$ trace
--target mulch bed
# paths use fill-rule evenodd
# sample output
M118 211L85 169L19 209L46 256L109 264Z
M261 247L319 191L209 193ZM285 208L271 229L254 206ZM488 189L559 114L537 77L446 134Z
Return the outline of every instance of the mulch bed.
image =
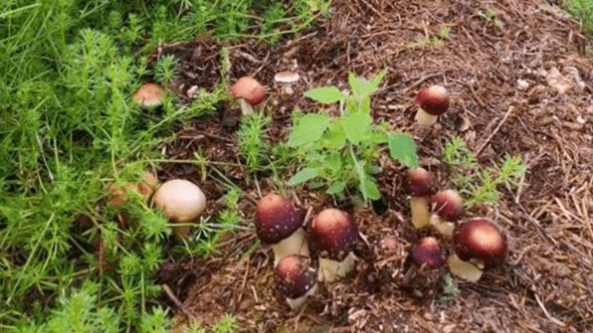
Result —
M293 108L313 113L320 107L301 96L304 91L313 87L332 84L346 89L348 72L368 77L385 67L389 70L379 93L373 97L373 119L389 121L392 129L410 132L417 141L422 165L431 171L441 188L448 188L448 169L438 161L443 143L453 136L462 136L485 167L507 155L521 155L529 169L522 191L506 192L497 206L478 205L467 211L467 216L488 216L503 228L509 242L509 256L505 266L486 272L478 284L458 281L459 293L451 301L441 301L442 281L433 277L409 285L398 280L407 266L403 251L386 265L372 244L385 235L394 236L408 250L421 235L410 227L408 202L402 186L405 168L386 160L378 182L390 210L379 216L370 208L356 208L315 191L291 189L294 204L310 210L306 223L323 208L339 207L353 214L363 236L355 252L360 258L355 273L341 281L323 287L302 312L291 312L274 291L271 250L265 246L248 255L244 255L257 239L252 232L237 233L210 262L193 262L184 266L184 276L192 272L194 286L188 289L169 281L170 287L183 300L176 317L181 329L191 318L209 326L226 313L235 313L243 332L593 332L593 133L593 62L584 55L592 51L591 42L579 31L579 26L550 2L530 0L470 1L433 1L335 0L331 15L297 38L271 46L249 42L224 46L202 39L162 49L162 53L174 54L181 60L180 75L175 84L182 97L193 84L210 90L219 79L220 47L228 47L231 63L229 78L231 82L244 75L251 75L270 88L265 108L272 116L271 141L285 140ZM215 164L209 169L210 175L224 174L246 192L241 203L245 226L252 227L256 201L275 189L273 181L261 175L257 187L252 180L246 182L234 135L238 110L233 106L221 106L219 116L197 119L185 125L174 142L162 145L170 159L191 159L198 148ZM418 89L436 83L445 85L452 96L451 109L432 130L423 130L414 124L415 105L412 101ZM164 165L159 175L162 180L177 177L194 180L205 188L213 203L224 194L225 186L208 176L204 183L197 167L171 163ZM285 70L297 71L302 78L289 94L273 79L275 73ZM439 37L443 24L451 29L442 46L420 44L424 37ZM489 8L495 11L496 20L487 20L479 14Z

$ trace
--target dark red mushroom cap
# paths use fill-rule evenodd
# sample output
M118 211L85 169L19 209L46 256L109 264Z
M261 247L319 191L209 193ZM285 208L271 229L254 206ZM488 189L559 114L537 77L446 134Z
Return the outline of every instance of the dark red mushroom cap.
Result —
M468 261L472 259L476 259L482 261L485 266L495 266L501 263L504 259L506 255L507 245L504 237L497 227L489 220L485 218L476 218L468 221L459 227L453 239L455 252L460 259L464 261Z
M431 205L432 209L438 216L447 221L453 222L458 220L464 213L464 208L461 196L457 192L453 190L444 190L432 196L430 200Z
M270 193L257 204L257 217L255 221L256 232L260 240L265 243L272 244L276 244L290 236L301 227L304 217L304 210L300 209L295 209L290 200L273 193Z
M282 294L289 298L293 299L298 298L304 295L316 284L318 277L318 271L310 265L310 260L308 257L296 255L291 255L283 258L278 264L275 269L277 285Z
M413 260L416 265L420 266L424 265L430 268L438 268L444 265L445 261L442 251L441 247L438 242L436 238L432 237L424 237L417 243L411 254Z
M346 257L354 248L358 239L358 228L352 221L351 217L346 213L337 209L330 208L324 210L317 215L313 221L310 232L310 236L313 248L318 251L321 256L327 256L330 260L343 261Z
M261 103L265 98L266 88L258 82L258 81L251 77L242 77L231 87L230 91L236 96L243 99L247 100L250 104L255 105Z
M423 168L419 167L412 169L408 169L406 174L407 178L407 189L409 194L414 197L420 197L429 196L431 191L432 181L431 183L430 173Z
M418 93L414 100L419 106L423 110L431 115L438 116L446 112L449 106L448 94L446 90L443 86L435 85L428 88L422 88Z

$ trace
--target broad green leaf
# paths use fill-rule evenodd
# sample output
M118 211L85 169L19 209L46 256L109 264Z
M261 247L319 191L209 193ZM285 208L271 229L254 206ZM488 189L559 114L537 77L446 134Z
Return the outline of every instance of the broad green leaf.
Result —
M371 101L370 97L363 97L360 102L358 107L360 111L366 114L371 114Z
M372 123L372 119L370 115L366 113L362 112L357 112L347 116L344 128L345 134L349 141L355 144L359 144L365 137L368 134L370 126Z
M391 156L402 164L408 167L413 168L418 167L418 162L416 149L416 145L413 139L410 135L403 133L391 133L388 137L388 143L390 151Z
M338 102L345 97L343 93L336 87L332 86L328 86L326 87L321 87L312 89L304 93L305 97L312 99L320 103L329 104Z
M341 182L335 182L330 186L326 192L331 195L341 193L345 188L345 183Z
M367 178L366 177L362 183L361 182L360 189L361 191L365 197L371 200L377 200L382 197L381 196L380 192L376 184L372 179Z
M318 173L318 169L308 168L304 168L292 177L289 181L289 185L297 185L307 181L316 177L317 177Z
M324 182L320 181L316 181L309 183L308 187L310 188L308 189L314 190L322 188L325 184Z
M331 125L328 131L324 133L323 138L323 143L326 148L337 150L343 148L346 142L346 136L344 130L343 123L343 119L339 119Z
M383 132L371 132L367 134L362 142L367 145L375 145L382 144L387 142L387 135Z
M342 160L339 153L333 153L329 155L328 154L325 160L325 167L326 167L334 171L334 172L339 170L342 169Z
M292 147L296 147L319 140L329 125L330 119L328 116L319 114L307 114L301 118L297 126L294 127L287 144Z

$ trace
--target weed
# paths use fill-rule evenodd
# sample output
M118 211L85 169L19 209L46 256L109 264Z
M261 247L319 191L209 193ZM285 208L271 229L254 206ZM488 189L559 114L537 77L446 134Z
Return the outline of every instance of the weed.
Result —
M305 166L289 180L289 184L296 185L310 181L313 187L326 187L326 193L342 196L349 187L356 186L365 199L375 200L381 197L373 176L382 170L374 163L380 158L379 149L381 145L387 143L392 157L408 166L417 166L417 160L415 143L409 135L395 132L391 133L386 130L386 124L374 125L371 115L371 102L370 97L377 89L386 72L382 71L370 81L351 74L348 80L353 93L346 95L334 86L316 88L306 92L305 96L318 102L328 104L339 102L346 107L336 119L323 113L315 113L303 115L296 111L293 127L287 145L296 149Z
M497 19L496 13L492 8L488 8L485 10L480 12L480 14L484 20L488 23L494 23L495 26L500 30L505 30L505 27L503 21L498 18Z
M124 227L116 222L119 210L114 207L101 207L108 182L114 180L119 184L134 180L160 155L154 148L175 130L180 122L212 112L220 101L225 99L224 82L211 93L200 90L191 107L180 107L173 96L169 96L159 110L142 110L129 98L143 81L156 81L166 86L176 75L175 58L164 56L152 67L148 54L162 44L189 40L200 34L228 40L247 36L262 39L275 35L294 33L309 26L324 10L329 1L314 2L299 0L281 9L273 2L222 0L129 1L35 0L10 1L0 1L0 117L0 270L0 331L85 332L161 332L169 327L162 310L146 311L146 305L160 290L153 277L164 256L159 245L171 232L171 224L132 193L123 207L130 214L130 226ZM236 208L229 207L212 222L205 220L203 254L217 247L223 231L235 230L239 216ZM198 154L195 163L202 166L203 178L212 164ZM90 222L83 227L76 217L83 214ZM262 17L255 16L251 7L262 6Z
M444 291L444 295L438 299L442 302L447 302L452 300L455 298L459 291L458 287L451 275L447 273L443 275Z
M500 199L499 186L503 186L510 190L520 187L523 178L527 171L527 167L519 156L506 156L500 164L496 164L488 168L481 167L477 162L475 156L467 146L464 140L458 137L453 137L443 145L443 151L442 156L443 160L449 167L452 173L451 180L454 185L459 188L460 193L467 196L465 203L469 205L485 203L488 204L496 204Z
M567 7L569 12L576 18L580 21L586 31L593 35L593 2L586 0L565 0L564 2Z
M231 314L225 314L212 328L213 332L218 333L232 333L236 332L238 328L237 325L237 321L235 316Z
M272 119L261 112L255 112L248 116L242 118L240 129L236 134L239 144L239 154L246 160L246 164L249 170L253 172L262 170L264 161L266 160L265 156L270 150L266 128Z

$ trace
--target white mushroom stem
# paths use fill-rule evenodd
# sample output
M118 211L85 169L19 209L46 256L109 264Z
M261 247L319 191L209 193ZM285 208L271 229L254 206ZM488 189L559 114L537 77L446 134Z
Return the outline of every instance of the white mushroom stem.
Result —
M414 197L414 196L410 198L410 203L412 218L412 223L416 229L421 229L430 225L429 199L428 197Z
M307 293L300 297L294 299L288 298L286 298L286 300L289 305L292 309L297 309L302 307L305 303L308 297L316 293L318 289L318 285L316 282L315 284Z
M454 254L449 257L448 262L449 269L452 274L460 278L471 282L475 282L479 281L484 271L478 267L470 262L463 261L456 255Z
M242 111L242 115L244 116L248 116L254 113L253 108L249 102L242 98L239 99L240 103L240 106Z
M292 234L292 235L276 244L272 245L272 248L274 252L274 267L278 266L277 265L284 257L297 254L309 257L309 250L306 239L306 234L303 228L299 228L299 229Z
M421 108L419 108L415 118L418 123L422 125L430 126L435 124L437 121L438 117L428 113Z
M455 226L455 224L451 222L444 221L437 215L439 214L433 214L430 218L430 224L441 234L447 237L452 237L454 232Z
M319 258L319 272L320 270L319 279L321 281L332 282L339 278L344 277L354 269L356 258L354 254L351 251L348 256L341 262L329 259L323 258Z

